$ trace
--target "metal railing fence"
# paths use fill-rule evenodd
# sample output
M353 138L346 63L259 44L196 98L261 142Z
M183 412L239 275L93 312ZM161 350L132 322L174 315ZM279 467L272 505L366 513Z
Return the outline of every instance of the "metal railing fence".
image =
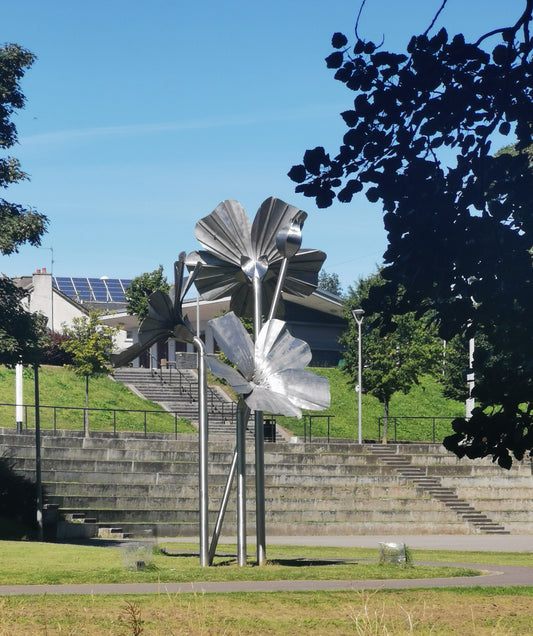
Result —
M444 437L452 432L451 423L456 417L428 416L388 416L387 437L388 441L400 441L404 440L415 441L441 441ZM384 427L385 417L378 417L378 440L382 440L382 434ZM411 430L416 428L417 433L414 440Z
M178 412L132 409L113 409L57 406L43 405L39 406L41 428L50 429L55 433L59 430L79 430L83 432L84 415L87 411L91 430L112 432L115 436L118 432L143 432L145 437L150 432L173 433L177 439L178 433L178 420L183 419ZM15 404L9 403L0 403L0 426L17 428L15 414ZM23 405L24 419L21 426L27 431L33 429L35 418L35 405Z

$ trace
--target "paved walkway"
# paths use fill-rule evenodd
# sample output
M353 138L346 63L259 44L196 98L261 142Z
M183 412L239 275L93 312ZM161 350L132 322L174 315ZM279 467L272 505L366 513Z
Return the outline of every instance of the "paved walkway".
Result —
M75 594L150 594L256 592L287 591L320 591L378 589L405 589L439 587L454 588L480 586L486 587L513 586L533 586L533 567L482 565L484 564L439 563L439 565L461 566L480 570L484 573L477 577L466 577L423 579L381 580L335 580L247 581L225 582L107 584L25 585L0 586L0 596L12 595ZM268 553L275 554L275 545L358 547L378 547L379 542L405 542L411 549L432 549L451 550L533 552L533 535L417 535L413 536L376 536L276 537L268 537L266 546L272 546ZM191 542L191 538L175 540L161 538L160 542ZM234 543L236 538L222 537L219 543Z
M115 594L128 595L132 594L223 593L235 592L314 591L328 591L374 589L405 589L439 587L455 588L480 586L487 587L514 586L533 586L533 567L503 566L492 566L469 564L452 564L486 571L483 575L476 577L466 577L423 579L377 580L314 580L209 582L185 583L158 583L42 585L26 585L0 586L0 596L13 595L82 595Z
M370 536L366 535L348 536L267 536L267 552L272 552L268 547L278 545L313 546L355 547L378 548L379 542L400 542L415 550L493 551L514 552L533 552L533 535L477 535L378 535ZM181 538L179 539L161 539L162 542L191 542L190 538ZM235 537L222 537L218 543L236 543ZM255 544L255 536L249 542Z

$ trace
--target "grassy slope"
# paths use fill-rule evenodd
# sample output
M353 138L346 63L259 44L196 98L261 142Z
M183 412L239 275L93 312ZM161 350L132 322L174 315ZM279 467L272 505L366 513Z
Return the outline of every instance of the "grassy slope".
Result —
M147 430L165 432L174 432L174 417L163 413L162 408L157 404L140 398L131 392L121 383L112 381L107 376L89 380L89 409L120 409L144 411L160 411L161 415L147 414ZM83 408L85 403L85 379L76 376L73 372L61 367L43 366L39 373L40 405L45 406L58 406ZM15 386L14 371L0 366L0 404L13 404L15 400ZM82 411L67 411L58 409L56 413L58 428L81 429L83 425ZM141 430L144 425L144 416L140 413L117 414L116 422L118 430ZM113 423L112 415L106 413L90 412L90 425L93 430L111 430ZM25 404L34 404L34 382L32 372L25 370L25 377L23 383ZM14 416L12 407L0 407L1 421L4 426L14 425ZM41 411L42 427L52 427L52 410L44 408ZM184 420L179 420L178 425L178 432L192 432L196 430ZM33 410L28 410L28 419L33 419Z
M442 398L439 384L433 378L425 377L422 384L414 387L408 395L396 394L391 401L390 412L391 416L447 417L451 418L464 414L464 404ZM332 415L330 422L330 436L335 437L355 438L357 434L357 395L347 382L347 377L339 368L315 368L314 371L329 379L331 391L331 406L325 413ZM76 377L71 371L58 367L43 367L39 373L41 405L84 407L84 379ZM121 384L104 377L89 381L89 408L161 410L160 406L135 396ZM377 419L383 415L383 406L371 395L362 395L362 409L363 439L377 439ZM398 439L419 440L432 440L432 422L421 420L404 421L399 424ZM0 403L14 403L14 371L0 367ZM58 427L61 413L61 427L79 429L83 425L81 412L58 411ZM173 417L148 415L148 430L173 431ZM277 423L301 437L304 432L304 422L295 418L276 417ZM143 416L131 415L118 417L117 424L120 429L143 428ZM93 429L111 427L112 421L109 416L91 412L91 425ZM312 424L312 437L326 435L327 429L326 418L314 418ZM24 380L25 403L34 404L33 379L29 377ZM11 424L13 418L12 407L0 407L1 421ZM52 414L50 409L42 409L43 427L52 426ZM449 421L438 425L437 439L442 439L449 431ZM179 424L179 432L193 432L184 422ZM389 433L389 441L395 439L392 427Z
M464 404L442 398L440 386L436 380L430 377L424 377L421 385L413 387L407 396L400 393L393 396L390 407L390 416L403 417L442 417L453 418L464 414ZM348 384L346 375L339 368L314 368L313 371L330 379L331 405L325 413L335 416L330 420L330 435L334 437L356 438L358 417L357 410L357 394ZM378 418L383 416L383 407L374 396L362 394L362 431L364 439L377 439ZM398 440L432 440L432 422L421 420L402 421L398 426ZM304 435L304 422L295 418L277 417L277 422L297 435ZM327 431L326 419L317 418L312 420L312 436L324 436ZM449 421L437 423L436 439L442 439L450 430ZM394 439L392 425L389 434L389 441Z

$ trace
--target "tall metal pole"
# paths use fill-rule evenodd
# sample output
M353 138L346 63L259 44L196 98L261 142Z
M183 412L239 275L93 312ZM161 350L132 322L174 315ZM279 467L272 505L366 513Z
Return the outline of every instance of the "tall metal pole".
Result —
M44 534L43 531L43 503L42 482L41 459L41 444L40 421L39 383L38 366L36 363L34 366L34 393L35 415L35 438L36 460L36 500L37 506L36 515L38 534L38 541L43 541Z
M207 388L205 354L205 347L203 341L196 335L193 340L194 345L198 353L198 397L199 411L198 415L199 427L199 540L200 564L203 568L209 565L208 508L208 431L207 408Z
M258 565L263 565L266 561L266 525L265 502L265 476L264 453L264 424L262 411L256 411L254 414L255 446L255 480L256 502L256 557ZM261 328L262 324L262 295L261 282L262 278L257 271L253 278L254 300L254 333L256 341Z
M242 567L246 565L247 560L246 549L246 459L245 436L246 426L250 412L250 410L242 399L240 399L237 411L237 430L236 432L237 460L237 549L238 565Z
M352 314L358 326L358 443L362 445L362 325L364 310L360 309L352 310Z
M17 363L15 370L15 413L16 429L17 433L22 433L23 427L23 367L22 363Z

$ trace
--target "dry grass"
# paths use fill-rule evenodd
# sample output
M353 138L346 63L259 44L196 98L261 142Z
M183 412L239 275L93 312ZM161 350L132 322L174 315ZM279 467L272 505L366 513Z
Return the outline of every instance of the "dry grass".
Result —
M11 636L41 634L104 634L158 636L190 634L198 635L241 634L326 634L386 635L401 636L405 634L434 635L504 636L530 634L533 621L533 598L530 590L488 590L412 590L402 591L230 594L196 595L190 594L129 597L116 596L80 597L53 596L0 598L0 636Z

